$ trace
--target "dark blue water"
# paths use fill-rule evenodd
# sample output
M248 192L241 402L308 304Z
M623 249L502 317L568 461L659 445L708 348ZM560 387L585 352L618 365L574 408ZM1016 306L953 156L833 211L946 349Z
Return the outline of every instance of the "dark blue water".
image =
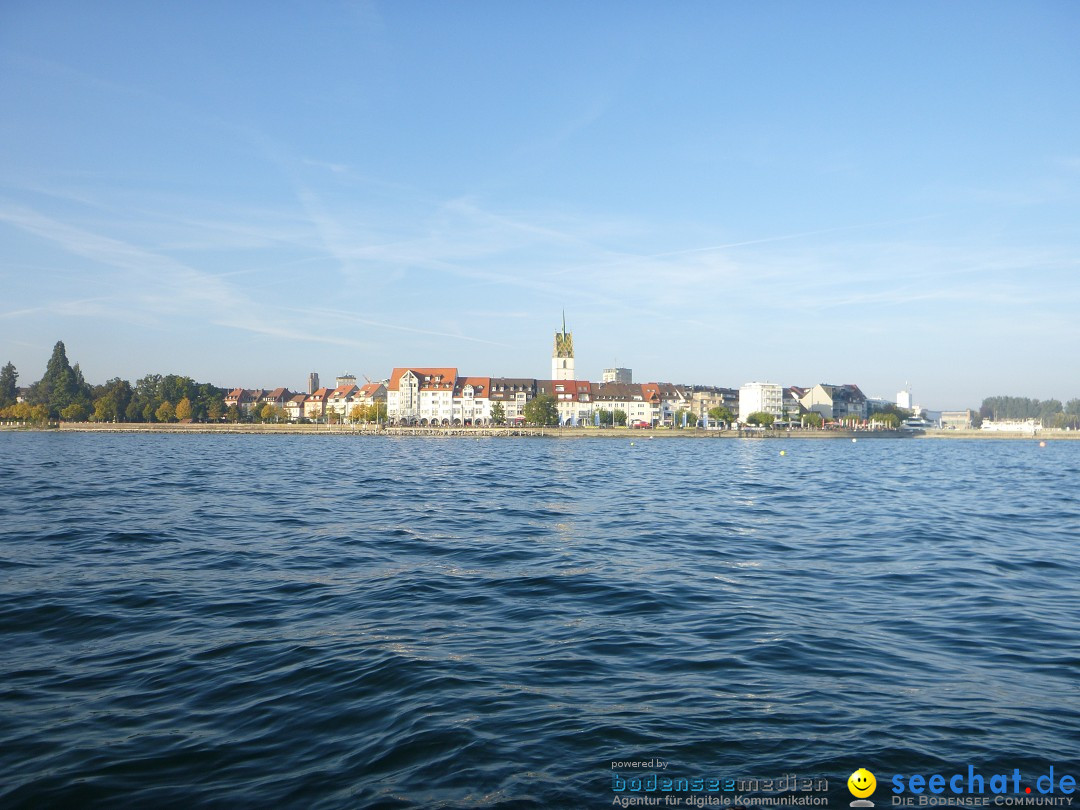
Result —
M463 440L309 437L22 434L0 434L0 805L7 807L605 807L613 804L613 761L662 758L672 776L770 778L790 773L828 779L832 805L847 805L846 778L861 765L878 774L877 806L887 805L889 775L1020 768L1027 780L1046 771L1080 773L1080 442L888 441Z

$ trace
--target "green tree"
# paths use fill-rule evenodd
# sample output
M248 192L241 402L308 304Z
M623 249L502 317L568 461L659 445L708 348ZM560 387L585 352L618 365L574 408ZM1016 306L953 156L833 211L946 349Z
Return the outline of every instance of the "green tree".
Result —
M820 427L823 423L823 418L821 414L813 411L809 411L800 417L800 421L805 425L814 428Z
M23 421L30 421L32 416L32 411L34 407L43 407L41 406L32 406L27 402L22 402L7 407L2 410L2 418Z
M190 420L192 417L192 404L189 398L185 396L177 403L175 409L175 418L179 421Z
M17 384L18 374L14 365L9 361L0 372L0 408L5 408L16 404L18 393Z
M746 420L748 424L759 425L767 428L772 426L775 420L775 416L769 412L758 411L748 415Z
M45 405L51 418L59 415L60 411L72 404L79 403L88 409L90 402L90 391L77 366L73 369L68 360L63 341L58 341L55 345L43 377L31 387L29 398L32 404Z
M102 422L113 421L109 409L109 403L106 397L102 396L94 400L93 405L93 410L90 416L90 420L96 422Z
M80 403L75 402L62 409L59 416L66 421L76 422L85 421L87 414L86 407Z
M129 421L142 421L149 422L154 420L154 413L164 400L161 394L161 375L151 374L136 381L132 394L132 398L126 412Z
M27 403L21 403L26 406L27 419L31 422L37 424L44 424L48 421L50 416L47 406L43 405L36 405L32 406Z
M124 415L125 420L129 422L137 422L144 421L143 414L144 403L137 396L133 396L125 410Z
M92 391L93 400L92 407L92 419L99 422L112 421L119 421L126 418L126 412L132 398L132 389L130 383L119 378L114 378L101 385L95 386Z
M498 426L504 425L506 421L505 408L501 402L496 402L491 407L490 413L492 423Z
M354 421L362 421L370 423L375 422L380 422L386 418L386 403L380 402L375 402L368 405L355 405L350 414L350 419Z
M224 397L226 393L224 390L210 384L200 384L198 388L197 398L192 400L193 404L193 417L197 419L207 419L213 421L220 420L221 416L225 411ZM210 416L211 409L215 409L217 414L214 418Z
M615 409L613 413L613 420L616 426L625 426L627 423L628 415L623 409Z
M599 409L597 413L599 417L599 423L601 427L609 427L613 425L613 411L606 409Z
M540 426L556 426L560 423L556 400L548 395L539 395L525 405L523 412L526 421L532 424Z
M219 422L224 414L224 410L223 403L215 399L209 402L207 409L207 417L210 422Z
M1063 411L1061 402L1055 399L1042 401L1024 397L997 396L984 399L979 414L984 418L997 421L1034 419L1038 420L1045 426L1054 423L1057 414Z
M697 418L692 411L685 409L678 409L673 416L673 427L682 429L684 417L686 421L686 427L693 428L697 426Z
M274 406L270 403L265 403L262 407L258 409L260 419L265 422L270 422L275 421L276 415Z
M230 422L237 423L241 420L241 412L237 405L233 404L228 406L225 416L226 420Z
M175 417L175 410L173 405L169 401L165 401L154 411L154 416L157 421L162 423L174 421Z
M734 421L735 415L731 409L724 406L716 406L708 410L708 415L711 420L715 422L727 425Z
M1058 415L1063 413L1062 403L1059 400L1053 399L1041 401L1040 405L1038 417L1043 425L1049 425L1055 420Z
M190 377L172 374L161 377L159 393L164 400L177 403L184 398L191 400L197 399L198 393L197 386Z

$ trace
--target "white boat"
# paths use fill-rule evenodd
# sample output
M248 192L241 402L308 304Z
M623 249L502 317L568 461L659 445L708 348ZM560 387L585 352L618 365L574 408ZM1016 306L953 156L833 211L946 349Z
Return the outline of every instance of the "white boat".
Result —
M911 431L927 430L936 426L933 423L921 417L911 417L901 422L901 429Z

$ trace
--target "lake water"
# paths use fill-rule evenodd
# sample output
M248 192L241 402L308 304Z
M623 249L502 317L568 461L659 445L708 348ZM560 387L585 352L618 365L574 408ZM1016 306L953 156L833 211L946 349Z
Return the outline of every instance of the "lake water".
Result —
M1028 784L1048 769L1080 775L1080 442L887 440L781 441L580 440L36 434L0 433L0 639L0 805L7 807L611 807L619 778L646 778L658 768L611 767L613 762L661 759L672 777L764 779L790 774L828 780L827 800L846 807L848 774L862 765L878 775L877 807L889 806L892 774L1020 771Z

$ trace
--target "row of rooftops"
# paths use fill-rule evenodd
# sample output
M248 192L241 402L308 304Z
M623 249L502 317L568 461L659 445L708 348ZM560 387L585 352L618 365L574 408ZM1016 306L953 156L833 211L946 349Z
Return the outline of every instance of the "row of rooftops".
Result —
M286 388L266 389L247 389L237 388L230 391L225 398L226 405L244 405L254 403L266 403L284 406L288 402L302 403L361 397L370 398L376 396L383 387L383 383L369 383L362 386L348 384L334 388L322 387L309 394L295 393Z
M408 373L415 379L419 390L450 393L454 397L461 397L468 388L473 396L498 401L517 399L518 394L525 394L526 398L544 395L581 401L643 401L657 403L666 400L691 399L696 394L733 398L738 396L737 389L666 383L597 383L581 380L544 380L533 378L458 376L457 369L452 367L425 368L417 367L395 368L385 387L390 391L400 390L402 380ZM265 389L232 389L225 398L226 404L272 403L283 406L287 402L323 402L357 397L371 399L379 394L384 383L368 383L362 386L347 384L335 388L323 387L310 394L294 393L285 388ZM820 384L833 400L864 401L865 396L856 384ZM784 390L800 400L813 389L790 385Z
M737 395L736 390L701 386L676 385L671 383L601 383L582 380L549 380L526 378L458 376L456 368L448 367L429 368L419 367L402 367L394 369L387 385L388 391L400 391L404 380L414 379L419 391L447 392L458 398L469 388L474 397L485 397L493 401L513 400L523 393L528 398L541 395L580 401L645 401L658 403L663 400L689 399L695 392L710 392L718 394Z
M866 400L865 396L858 386L853 384L841 384L843 385L821 383L818 387L825 391L825 393L835 400L846 400L851 401ZM796 386L789 386L786 390L792 392L796 398L801 399L807 395L814 387L808 388Z

